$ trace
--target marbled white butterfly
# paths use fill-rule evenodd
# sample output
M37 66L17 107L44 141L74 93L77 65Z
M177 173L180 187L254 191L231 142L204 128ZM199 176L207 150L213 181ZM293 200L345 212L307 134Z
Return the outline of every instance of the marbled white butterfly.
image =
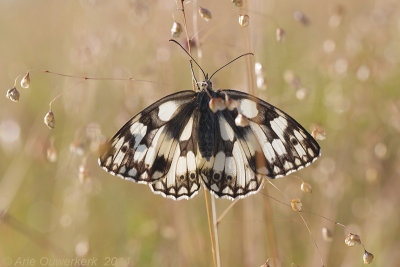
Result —
M256 97L243 92L232 90L220 90L214 91L210 80L215 73L209 79L207 74L197 91L181 91L164 97L137 114L122 127L107 144L99 159L99 165L111 174L139 183L148 184L153 192L174 199L189 199L198 193L201 183L217 197L233 199L245 197L258 191L262 186L264 177L275 178L284 176L308 166L320 155L320 147L311 135L294 119L279 109Z

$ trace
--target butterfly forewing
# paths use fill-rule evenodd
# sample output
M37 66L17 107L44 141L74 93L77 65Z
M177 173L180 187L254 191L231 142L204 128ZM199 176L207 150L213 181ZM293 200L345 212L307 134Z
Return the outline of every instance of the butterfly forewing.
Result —
M265 174L271 178L276 178L284 176L307 166L317 158L320 154L320 148L318 144L310 134L296 121L284 112L260 99L245 93L233 90L223 90L232 99L239 101L239 111L244 114L249 121L249 126L245 127L238 127L239 131L246 131L250 128L261 148L265 159L258 158L257 162L258 166L252 169L258 173ZM265 164L259 162L264 159Z
M99 159L99 163L104 169L112 174L141 183L151 183L165 176L170 169L178 143L178 139L181 131L182 131L181 124L190 119L190 115L195 107L194 102L196 93L192 91L183 91L168 96L156 102L135 116L123 126L107 144ZM176 126L171 126L171 122L175 122Z

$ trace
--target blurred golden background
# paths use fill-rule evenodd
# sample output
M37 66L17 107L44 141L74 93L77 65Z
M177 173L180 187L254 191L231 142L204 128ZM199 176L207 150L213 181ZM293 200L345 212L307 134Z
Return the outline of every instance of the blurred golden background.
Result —
M107 174L97 166L97 145L110 137L131 117L150 104L169 93L192 88L188 57L175 45L169 42L173 21L184 24L179 1L101 0L57 1L3 1L0 6L0 87L4 96L17 76L18 104L5 97L0 98L0 260L2 266L40 265L77 266L62 259L94 259L97 266L209 266L213 264L204 195L202 191L194 199L175 201L152 194L148 186L131 183ZM222 266L262 266L277 248L278 266L321 266L320 255L326 266L363 266L363 246L347 247L343 241L349 231L359 234L366 249L376 256L371 266L397 266L400 259L399 194L400 186L400 99L400 6L397 0L310 1L245 1L241 8L230 1L193 1L184 1L189 34L194 41L193 55L207 72L211 73L228 61L245 52L254 52L254 58L241 59L218 73L213 80L214 88L229 88L251 92L288 113L310 131L318 124L326 131L326 139L319 141L323 155L311 166L288 177L272 181L282 192L268 184L257 194L240 201L228 212L219 225L220 254ZM310 227L311 236L297 213L270 197L289 203L292 198L300 198L304 206L303 215ZM54 130L42 123L51 101L58 96L51 106L56 121ZM84 77L135 79L131 80L88 80L49 74L43 70ZM209 9L213 17L207 22L197 13L200 6ZM216 199L217 215L221 213L232 201ZM20 88L19 81L29 70L31 82L29 88ZM300 191L302 179L313 186L312 194ZM327 241L320 232L324 226L332 231L332 241ZM324 219L319 214L346 225L346 230ZM249 23L238 24L239 15L248 15ZM263 66L261 73L254 74L255 61ZM183 32L176 40L184 44L186 36ZM268 233L272 226L275 238ZM314 238L320 252L314 247Z

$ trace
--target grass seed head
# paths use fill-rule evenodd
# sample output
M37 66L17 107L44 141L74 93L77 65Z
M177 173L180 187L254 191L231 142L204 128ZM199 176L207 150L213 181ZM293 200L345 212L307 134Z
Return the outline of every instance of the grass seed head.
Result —
M345 244L350 247L361 244L361 241L359 235L354 234L350 233L346 236L345 240Z
M286 31L285 33L284 29L280 28L277 28L276 31L276 37L277 41L281 42L285 40L286 36Z
M293 15L295 20L299 21L301 23L306 26L308 26L310 23L309 19L306 16L302 11L297 11L299 10L295 11Z
M293 211L301 212L302 210L302 203L300 199L292 199L291 202L291 206Z
M264 69L261 63L257 62L256 61L255 66L256 82L258 90L259 89L264 90L266 89L266 85L265 78Z
M211 12L207 9L202 7L199 8L199 13L202 18L206 21L210 21L212 17L212 16Z
M319 125L315 125L312 130L312 135L315 139L320 140L324 140L326 137L326 133L324 129L320 126Z
M171 34L172 38L178 38L181 34L183 30L182 25L179 23L175 21L174 22L171 28Z
M47 149L46 153L47 159L50 162L56 162L57 160L57 151L53 143L52 141Z
M20 84L22 88L29 88L30 84L30 75L28 71L26 74L21 80Z
M51 129L53 129L55 126L55 118L54 114L51 109L46 113L46 115L44 117L44 123Z
M301 100L305 99L305 98L307 95L307 89L303 87L302 87L297 90L296 91L296 95L297 99Z
M17 87L13 87L13 88L7 90L6 97L10 99L10 100L14 102L18 102L20 97L20 93L19 92L16 88Z
M343 17L344 11L343 7L339 5L340 6L336 6L333 11L331 17L330 15L328 23L330 27L335 28L339 26L340 26Z
M267 87L264 76L257 76L256 79L256 84L258 89L262 90L266 90Z
M88 169L85 163L82 163L79 167L79 175L78 177L80 182L83 183L89 178L89 174Z
M247 15L240 15L238 20L241 27L247 27L249 24L249 16Z
M263 75L264 73L264 69L261 63L259 62L255 62L254 71L255 69L255 74L258 75Z
M301 187L301 191L305 192L306 193L312 193L312 186L309 184L305 182L302 182Z
M375 256L371 253L365 250L364 252L363 259L364 264L369 264L373 261L374 257Z

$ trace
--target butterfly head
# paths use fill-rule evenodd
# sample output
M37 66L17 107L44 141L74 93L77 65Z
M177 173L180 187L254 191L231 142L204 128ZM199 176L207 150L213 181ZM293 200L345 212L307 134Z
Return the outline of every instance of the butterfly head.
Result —
M208 78L208 74L205 75L205 80L201 82L200 83L200 88L198 88L202 91L208 91L208 92L212 91L212 83L210 79Z

